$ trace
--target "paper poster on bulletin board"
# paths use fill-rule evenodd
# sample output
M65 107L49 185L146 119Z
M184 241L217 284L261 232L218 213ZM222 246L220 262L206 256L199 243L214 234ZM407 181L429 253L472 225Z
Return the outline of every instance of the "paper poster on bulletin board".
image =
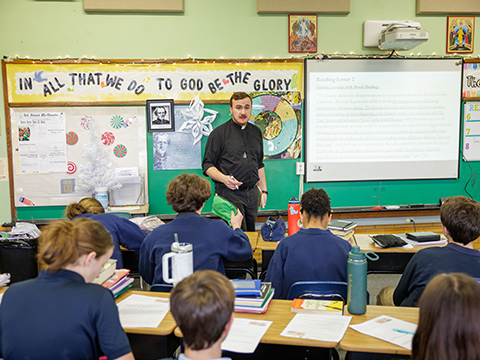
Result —
M14 198L16 207L33 206L65 205L91 195L91 193L78 191L75 187L78 183L82 163L88 161L85 149L91 146L91 131L96 131L102 147L107 149L107 158L116 169L134 169L139 175L143 174L147 182L147 162L145 108L141 106L96 106L94 107L80 107L10 108L13 152L14 176Z
M463 111L464 117L464 124L463 153L465 157L468 161L476 161L480 160L480 102L465 102Z

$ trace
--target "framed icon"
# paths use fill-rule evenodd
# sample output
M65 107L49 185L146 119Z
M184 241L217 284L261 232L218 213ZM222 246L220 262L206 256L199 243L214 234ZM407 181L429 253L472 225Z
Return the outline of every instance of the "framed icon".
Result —
M289 29L288 39L289 53L317 53L317 15L289 15L288 19L289 23L288 29Z
M447 46L446 53L473 53L474 30L475 16L447 16Z
M170 99L164 99L160 100L147 100L147 109L148 131L151 132L166 132L175 130L174 121L174 101Z

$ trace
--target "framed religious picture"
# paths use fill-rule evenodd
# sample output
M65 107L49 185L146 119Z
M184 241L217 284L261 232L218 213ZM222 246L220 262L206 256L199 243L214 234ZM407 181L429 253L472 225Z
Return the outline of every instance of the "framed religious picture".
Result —
M475 16L447 16L447 46L446 53L473 53L474 29Z
M288 29L289 29L288 39L289 53L317 53L317 15L289 15L288 19L289 23Z
M174 101L169 99L165 100L147 100L147 109L148 131L151 132L160 132L173 131L175 130L174 123Z

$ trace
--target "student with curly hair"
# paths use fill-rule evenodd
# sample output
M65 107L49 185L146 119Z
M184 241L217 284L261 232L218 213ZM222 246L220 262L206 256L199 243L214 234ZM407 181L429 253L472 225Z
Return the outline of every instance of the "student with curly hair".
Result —
M128 339L120 324L118 312L112 293L107 289L99 285L91 283L99 274L103 266L109 259L113 251L113 241L107 230L98 222L89 219L82 218L71 221L63 220L52 223L43 229L39 241L39 260L43 268L37 278L14 284L5 292L0 308L0 358L9 359L60 359L97 359L103 354L110 359L132 360L133 358Z
M300 219L304 226L297 233L282 240L275 251L267 271L266 281L270 281L275 289L275 298L285 299L292 284L299 281L347 281L347 264L348 256L351 246L348 242L331 233L327 228L331 219L331 212L330 199L325 190L312 188L302 195L300 203Z
M252 250L248 237L241 229L243 217L239 210L236 216L232 211L231 228L222 220L215 220L202 217L201 212L205 203L211 197L211 190L210 183L205 179L193 174L184 174L175 178L169 183L166 194L167 202L177 214L174 220L153 230L145 239L140 250L139 270L142 277L148 284L164 284L162 276L162 256L171 251L171 245L175 240L174 234L177 234L179 242L185 242L193 244L193 261L194 271L209 269L225 274L223 260L238 261L246 261L252 258Z
M461 359L466 360L478 360L480 356L480 327L478 319L480 319L480 285L476 280L465 274L459 273L439 274L428 285L419 300L420 309L418 326L412 342L412 360L426 360L430 359L441 360Z

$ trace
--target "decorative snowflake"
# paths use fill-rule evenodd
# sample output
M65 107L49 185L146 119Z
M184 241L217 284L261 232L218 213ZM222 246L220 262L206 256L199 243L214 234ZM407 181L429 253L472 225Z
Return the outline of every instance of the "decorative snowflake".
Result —
M200 141L203 135L208 137L213 130L213 128L211 124L215 119L218 113L217 111L206 109L204 109L204 103L200 99L198 94L191 102L188 109L184 110L184 115L187 120L183 123L178 131L180 132L189 133L193 134L194 140L193 145ZM212 114L207 116L202 120L202 119L205 112Z

